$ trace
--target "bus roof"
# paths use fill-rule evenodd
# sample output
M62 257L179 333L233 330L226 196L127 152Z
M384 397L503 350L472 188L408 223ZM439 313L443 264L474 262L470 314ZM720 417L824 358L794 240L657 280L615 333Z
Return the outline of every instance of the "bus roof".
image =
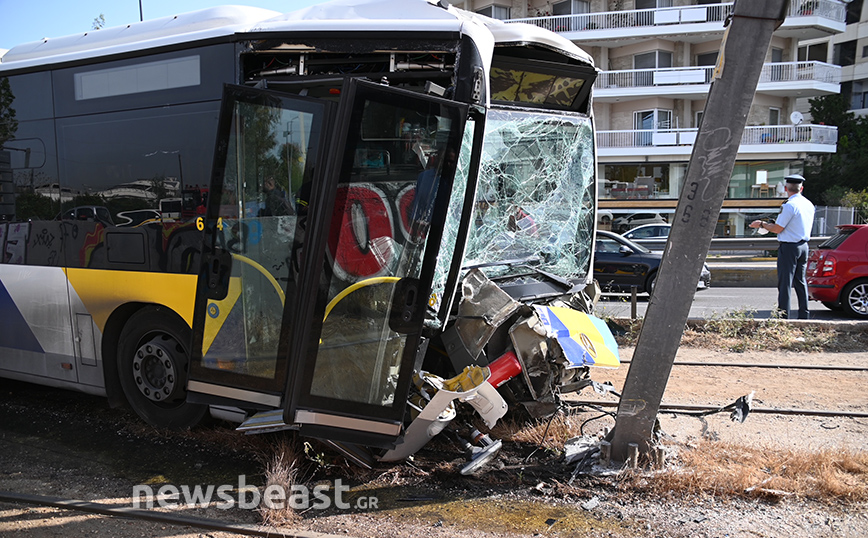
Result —
M518 23L509 24L455 8L437 0L335 0L284 14L259 8L240 6L223 6L57 38L48 38L15 46L0 57L0 71L63 63L231 36L243 38L245 34L284 33L290 31L364 31L439 32L448 31L471 34L480 39L479 27L486 27L492 36L487 38L497 44L532 43L549 46L592 65L592 58L570 41L554 33L532 25Z

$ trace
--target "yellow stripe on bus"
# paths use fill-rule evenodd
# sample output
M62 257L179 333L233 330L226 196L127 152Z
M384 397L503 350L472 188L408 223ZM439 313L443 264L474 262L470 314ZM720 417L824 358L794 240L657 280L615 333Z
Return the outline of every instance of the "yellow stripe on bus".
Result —
M162 273L66 268L64 273L100 331L104 331L108 316L121 304L139 302L163 305L174 311L192 327L192 322L197 279L197 275Z

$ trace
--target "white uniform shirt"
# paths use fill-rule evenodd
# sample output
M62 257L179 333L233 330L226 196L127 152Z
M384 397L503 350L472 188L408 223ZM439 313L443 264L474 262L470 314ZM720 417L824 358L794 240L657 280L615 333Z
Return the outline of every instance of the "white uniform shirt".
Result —
M782 232L778 234L778 240L782 242L795 243L804 240L806 241L810 239L815 209L813 204L799 192L790 196L785 204L781 207L781 212L777 218L775 223L785 228Z

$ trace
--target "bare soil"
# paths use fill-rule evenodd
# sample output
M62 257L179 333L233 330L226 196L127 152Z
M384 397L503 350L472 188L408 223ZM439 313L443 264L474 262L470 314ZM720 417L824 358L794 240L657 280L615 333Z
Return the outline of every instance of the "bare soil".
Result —
M315 533L362 537L490 537L547 536L682 537L868 537L868 512L865 505L845 498L817 500L784 493L761 498L701 490L652 495L623 487L623 472L616 469L571 477L576 466L564 464L561 453L529 442L506 441L499 457L482 475L463 477L457 472L465 460L454 443L437 438L409 461L362 471L316 442L299 446L307 449L299 468L301 480L309 484L340 479L353 486L353 495L377 498L376 509L305 511L279 529L293 536ZM156 431L141 425L128 411L107 409L103 399L0 380L0 490L77 499L129 507L132 484L234 483L241 472L260 485L268 448L286 440L286 433L246 438L219 424L184 434ZM868 417L807 416L798 409L868 414L868 371L765 369L724 366L695 367L675 365L664 396L664 403L721 406L752 392L755 409L744 423L733 422L727 412L701 417L661 412L660 421L665 440L677 450L688 450L705 440L745 447L807 451L868 451ZM26 504L0 503L0 535L21 537L68 536L116 537L120 536L233 537L241 534L118 518ZM760 351L735 352L682 346L675 361L731 364L868 366L868 351L848 352ZM211 507L182 513L244 524L259 524L262 515L252 510L221 511ZM593 378L621 390L628 367L594 371ZM595 411L578 416L588 418L584 433L593 435L613 426L613 420ZM569 398L573 401L616 402L615 396L584 392ZM634 348L621 347L621 360L630 360ZM650 479L657 471L649 469L639 472ZM679 465L677 456L666 465ZM762 412L782 409L786 414Z

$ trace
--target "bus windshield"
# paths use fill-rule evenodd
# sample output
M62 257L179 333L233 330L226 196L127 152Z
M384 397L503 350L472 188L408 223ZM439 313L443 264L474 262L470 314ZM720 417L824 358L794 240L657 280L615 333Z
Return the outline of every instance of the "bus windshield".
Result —
M543 113L535 111L503 109L492 109L487 115L485 139L475 206L474 221L465 255L464 266L488 265L506 260L532 260L537 267L568 279L580 279L587 276L592 244L594 200L594 152L591 119L576 115ZM504 264L485 268L485 272L495 276L514 273L518 268Z

